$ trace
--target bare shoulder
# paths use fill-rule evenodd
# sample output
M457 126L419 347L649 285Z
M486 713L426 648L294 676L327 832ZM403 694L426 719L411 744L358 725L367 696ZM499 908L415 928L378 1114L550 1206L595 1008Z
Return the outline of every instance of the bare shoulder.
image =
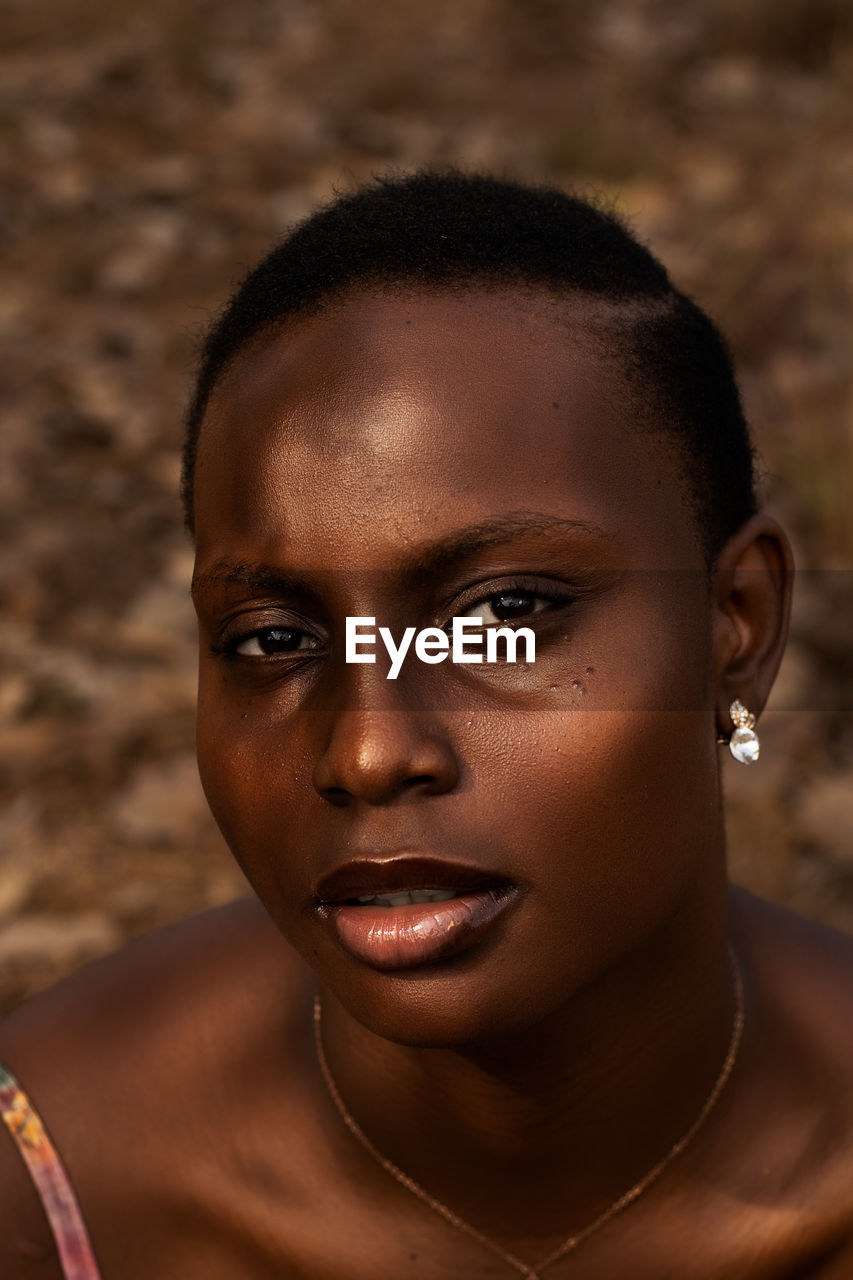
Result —
M247 899L148 935L25 1003L0 1023L0 1058L17 1078L46 1125L66 1165L94 1239L106 1242L135 1205L188 1195L186 1180L204 1167L209 1147L228 1162L228 1133L240 1125L240 1081L247 1091L286 1093L288 1024L308 1025L310 996L303 966L255 900ZM58 1275L47 1224L18 1152L0 1132L0 1242L14 1234L15 1245L0 1243L0 1274L53 1280ZM257 1063L270 1062L269 1044L279 1045L276 1086L252 1074ZM179 1158L189 1150L199 1155L197 1163ZM21 1250L34 1255L24 1268ZM227 1114L235 1124L217 1123Z
M853 938L740 890L735 891L733 919L735 941L766 1002L799 1039L801 1043L811 1048L813 1062L840 1081L845 1096L853 1105Z
M274 999L282 1011L288 1007L288 993L301 966L256 899L246 899L153 932L26 1002L0 1023L0 1058L35 1091L46 1089L58 1099L85 1079L115 1078L131 1062L152 1066L155 1053L158 1067L172 1076L201 1068L205 1049L221 1054L215 1031L230 1031L229 1040L248 1033L265 1000Z

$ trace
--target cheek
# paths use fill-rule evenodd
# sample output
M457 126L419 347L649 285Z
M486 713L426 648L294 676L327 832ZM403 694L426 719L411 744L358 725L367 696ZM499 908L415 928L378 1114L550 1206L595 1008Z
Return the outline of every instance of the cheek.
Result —
M516 718L513 756L503 763L496 790L507 802L500 804L520 861L538 891L543 910L558 912L575 929L600 943L604 937L637 933L665 916L705 869L714 866L715 821L696 822L700 813L712 818L718 800L712 748L707 748L705 716L695 712L650 712L646 710L559 713Z
M260 717L252 695L235 696L217 676L203 668L200 675L197 726L198 769L208 803L228 845L250 882L259 890L270 863L270 839L288 838L287 815L293 811L295 797L311 774L305 750L300 748L298 736L282 717Z

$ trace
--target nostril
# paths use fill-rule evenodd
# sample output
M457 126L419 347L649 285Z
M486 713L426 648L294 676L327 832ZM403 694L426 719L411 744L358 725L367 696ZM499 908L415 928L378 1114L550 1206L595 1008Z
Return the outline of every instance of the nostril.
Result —
M422 775L418 775L405 779L402 785L402 789L414 789L418 788L425 789L436 790L440 789L439 779L434 774L426 774Z
M320 794L331 803L340 807L346 805L353 797L345 788L337 786L331 786L326 788L321 788Z
M341 786L330 786L318 789L323 798L338 807L343 807L361 797L369 804L383 804L400 795L420 790L427 794L437 794L443 789L438 778L430 773L402 779L396 786L381 788L372 793L363 787L360 792L352 792Z

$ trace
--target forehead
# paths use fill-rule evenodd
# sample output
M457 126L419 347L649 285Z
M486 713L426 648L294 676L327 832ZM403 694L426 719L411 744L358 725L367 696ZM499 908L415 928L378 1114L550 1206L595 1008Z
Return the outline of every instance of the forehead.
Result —
M553 303L539 296L479 292L471 294L384 294L351 297L256 341L236 358L217 388L202 428L196 474L196 525L199 557L276 555L285 547L305 564L332 564L348 553L376 567L393 564L397 549L508 510L533 509L597 525L624 550L626 568L697 567L701 558L693 520L686 508L677 460L637 420L618 357L587 336L583 301Z

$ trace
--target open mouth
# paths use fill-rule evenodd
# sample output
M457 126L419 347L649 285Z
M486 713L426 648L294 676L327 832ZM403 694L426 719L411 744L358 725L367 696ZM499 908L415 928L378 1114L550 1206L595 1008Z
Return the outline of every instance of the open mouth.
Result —
M412 890L406 891L363 895L356 898L347 900L347 905L359 905L389 907L395 907L448 901L459 896L461 891L453 889L439 889L435 890Z
M439 860L406 858L387 861L355 860L319 883L318 916L331 930L338 944L354 958L378 970L402 969L438 963L477 943L517 897L516 887L504 878Z

